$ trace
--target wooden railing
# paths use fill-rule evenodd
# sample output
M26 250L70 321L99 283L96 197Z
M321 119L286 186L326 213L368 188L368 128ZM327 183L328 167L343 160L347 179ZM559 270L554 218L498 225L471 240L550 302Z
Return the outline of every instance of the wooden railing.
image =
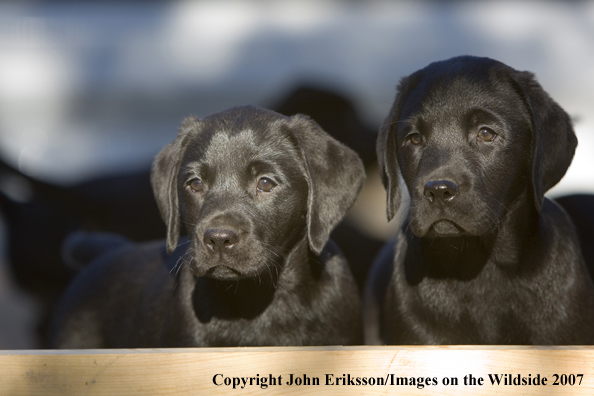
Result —
M310 347L168 349L56 351L52 350L0 351L0 395L50 396L55 395L177 395L184 396L212 394L255 395L297 394L332 395L341 394L364 395L408 394L429 395L439 394L466 395L594 395L594 347L503 347L474 346L470 347Z

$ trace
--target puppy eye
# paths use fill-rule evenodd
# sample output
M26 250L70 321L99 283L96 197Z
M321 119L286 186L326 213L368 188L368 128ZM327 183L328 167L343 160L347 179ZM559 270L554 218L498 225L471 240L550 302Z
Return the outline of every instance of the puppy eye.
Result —
M201 180L196 178L197 179L192 179L188 184L188 185L193 192L201 192L203 189L203 184Z
M277 185L276 183L269 178L265 177L262 177L258 182L257 187L258 191L263 192L271 192Z
M487 128L481 128L478 133L477 135L477 139L487 142L492 142L498 135L493 131Z
M418 133L413 133L408 136L408 140L414 145L418 145L422 143L422 139L420 134Z

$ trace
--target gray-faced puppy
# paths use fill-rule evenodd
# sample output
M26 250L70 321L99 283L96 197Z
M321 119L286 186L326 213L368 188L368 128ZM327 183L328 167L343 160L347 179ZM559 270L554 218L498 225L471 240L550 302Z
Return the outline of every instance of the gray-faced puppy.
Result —
M368 312L373 313L379 304L383 342L394 344L590 344L594 342L594 288L586 269L572 222L560 207L544 197L544 193L562 178L571 162L577 142L569 117L543 90L531 73L517 71L493 59L464 56L434 63L401 80L395 102L381 130L377 147L387 198L388 220L394 216L400 203L398 173L402 175L410 196L410 208L394 244L385 248L375 263L367 293Z
M248 106L235 108L200 119L185 119L176 139L159 153L154 162L151 178L158 206L167 225L166 254L162 242L146 244L120 243L118 248L107 249L83 271L66 294L56 315L54 341L56 347L71 348L354 344L363 342L357 289L344 258L328 239L330 232L354 202L364 180L363 165L355 153L326 134L313 121L303 116L285 117L271 111ZM182 227L190 237L177 244Z

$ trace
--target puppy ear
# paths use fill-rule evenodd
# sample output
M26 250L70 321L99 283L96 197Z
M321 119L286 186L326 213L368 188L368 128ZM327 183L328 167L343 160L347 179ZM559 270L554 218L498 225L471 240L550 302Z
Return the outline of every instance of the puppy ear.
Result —
M409 78L405 77L400 82L397 88L397 95L388 115L380 128L376 146L380 176L387 193L387 202L386 211L388 222L392 219L397 212L400 202L399 179L399 169L397 157L397 150L395 134L396 123L398 122L401 104L408 84Z
M348 210L354 203L363 185L365 178L365 172L361 159L354 151L334 139L320 128L318 124L306 116L298 114L289 119L289 127L292 134L296 139L304 159L308 188L307 228L309 244L313 252L319 254L328 240L331 231L342 219Z
M532 154L532 181L535 205L539 212L542 207L545 192L558 183L565 174L572 161L577 144L577 139L569 116L543 89L531 72L519 72L518 77L521 86L531 114L532 132L532 140L531 144Z
M179 207L177 180L181 161L184 154L184 144L189 134L195 127L199 120L194 117L189 117L184 120L175 140L163 148L157 155L153 163L151 174L151 183L157 204L162 218L166 224L167 228L167 234L166 243L167 251L170 255L177 247L180 231L180 225L181 221Z

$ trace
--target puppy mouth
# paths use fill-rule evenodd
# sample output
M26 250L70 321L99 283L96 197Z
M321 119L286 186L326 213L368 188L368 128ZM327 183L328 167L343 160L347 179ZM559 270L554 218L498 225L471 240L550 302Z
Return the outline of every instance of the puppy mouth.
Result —
M244 270L240 270L232 266L221 264L209 266L198 266L194 265L190 267L191 270L196 277L206 277L221 281L238 281L243 279L258 278L269 272L265 269L261 268Z
M466 231L453 221L447 220L439 220L430 225L429 231L429 236L436 237L451 237L460 236L466 234Z
M235 269L225 265L217 265L206 270L203 274L198 276L204 276L219 280L235 280L244 277L242 273Z

